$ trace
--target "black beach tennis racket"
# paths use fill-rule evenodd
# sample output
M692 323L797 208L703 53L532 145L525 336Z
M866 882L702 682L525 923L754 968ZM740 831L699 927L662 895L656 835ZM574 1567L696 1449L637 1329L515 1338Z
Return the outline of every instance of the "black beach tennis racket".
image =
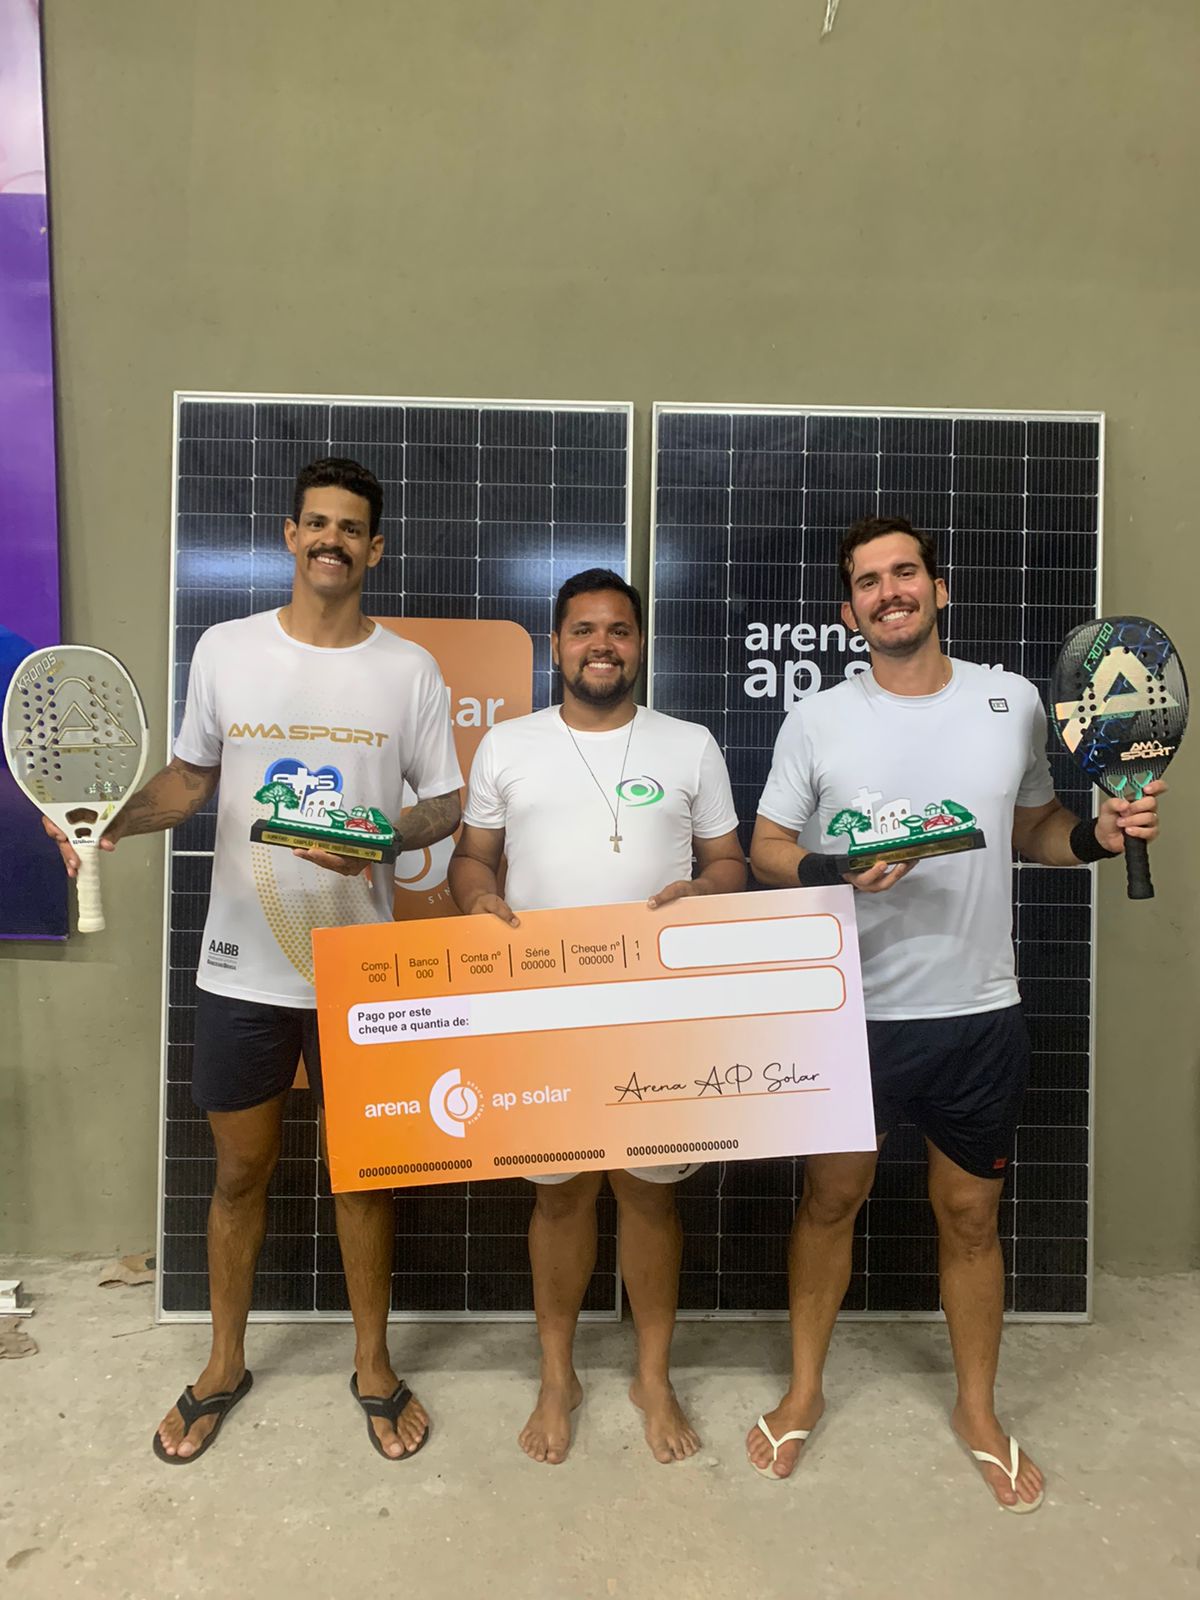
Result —
M1088 778L1111 797L1139 799L1150 782L1161 777L1183 738L1187 723L1188 687L1181 659L1163 628L1145 618L1120 616L1097 619L1075 627L1064 642L1051 679L1052 718L1063 745ZM1153 898L1146 841L1126 836L1124 850L1130 899Z
M126 668L107 652L88 646L62 645L35 652L18 665L5 696L2 730L4 754L15 781L32 803L65 834L78 856L78 931L100 931L105 927L98 870L99 842L102 834L136 788L145 765L148 747L147 726L140 696Z

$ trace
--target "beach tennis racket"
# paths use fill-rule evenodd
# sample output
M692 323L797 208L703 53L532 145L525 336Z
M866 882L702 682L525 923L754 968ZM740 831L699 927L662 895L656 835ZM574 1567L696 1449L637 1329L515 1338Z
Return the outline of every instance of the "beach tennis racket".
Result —
M1063 746L1090 780L1109 795L1130 800L1140 798L1149 782L1160 778L1185 735L1188 707L1187 681L1179 655L1162 627L1144 618L1121 616L1096 619L1074 628L1063 644L1051 680L1052 717ZM1124 848L1129 898L1153 898L1146 841L1126 836Z
M126 668L110 654L90 646L58 645L31 654L16 669L5 697L2 728L5 759L17 784L36 807L65 834L79 857L77 879L79 932L101 931L105 927L98 869L99 839L138 785L146 760L149 741L141 698Z

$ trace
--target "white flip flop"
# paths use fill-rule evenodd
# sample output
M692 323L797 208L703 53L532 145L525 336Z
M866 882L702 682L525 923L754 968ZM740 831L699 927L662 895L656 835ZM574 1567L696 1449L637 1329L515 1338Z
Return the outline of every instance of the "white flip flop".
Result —
M780 1448L789 1441L797 1441L804 1443L811 1435L813 1429L797 1429L786 1432L777 1440L762 1415L757 1419L757 1426L772 1447L773 1453L771 1463L768 1467L760 1467L751 1462L754 1469L760 1476L775 1482L786 1482L794 1473L781 1478L773 1469L777 1460Z
M1020 1450L1015 1436L1010 1436L1010 1461L1007 1465L1001 1460L988 1452L971 1449L970 1454L978 1462L994 1465L1002 1471L1009 1480L1015 1494L1016 1482L1019 1470ZM1004 1511L1016 1514L1027 1514L1036 1511L1041 1505L1044 1499L1044 1488L1033 1501L1026 1501L1018 1497L1015 1503L1010 1504L997 1500L996 1505Z

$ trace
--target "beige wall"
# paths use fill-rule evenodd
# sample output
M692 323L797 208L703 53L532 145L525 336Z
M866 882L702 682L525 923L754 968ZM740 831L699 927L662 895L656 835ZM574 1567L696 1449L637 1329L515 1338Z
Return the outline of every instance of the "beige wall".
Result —
M1199 671L1193 411L1199 361L1197 292L1200 12L1191 0L843 0L833 36L819 43L823 0L171 0L47 0L49 117L59 365L66 634L115 648L142 683L155 729L165 726L171 390L180 388L634 399L639 408L638 562L645 576L649 408L654 399L1102 409L1109 415L1105 606L1160 617ZM110 932L56 950L0 950L0 1172L6 1212L0 1247L64 1252L140 1246L152 1237L157 1133L162 842L134 840L119 852L109 884ZM1159 849L1155 905L1127 905L1117 869L1104 872L1098 972L1098 1259L1119 1268L1179 1268L1200 1261L1200 847L1195 826L1200 734L1175 766L1172 843Z

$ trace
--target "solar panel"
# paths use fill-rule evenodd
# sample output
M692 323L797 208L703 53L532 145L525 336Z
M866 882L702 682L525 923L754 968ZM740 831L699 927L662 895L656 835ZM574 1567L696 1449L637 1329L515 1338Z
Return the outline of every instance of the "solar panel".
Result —
M629 566L631 406L620 404L202 394L177 395L171 688L176 731L181 720L191 654L204 627L287 603L293 565L281 538L297 470L318 455L349 455L372 469L383 483L385 556L368 577L363 603L368 614L510 620L523 626L534 639L534 709L551 703L554 679L549 642L554 594L566 576L598 564L626 574ZM216 809L212 805L169 836L160 1228L160 1317L199 1318L208 1310L204 1233L215 1167L209 1130L189 1091L195 972L210 880ZM392 1306L397 1317L528 1317L532 1303L526 1243L531 1191L517 1179L406 1190L397 1195ZM337 1251L332 1200L318 1155L315 1107L307 1089L289 1095L282 1154L272 1191L252 1314L271 1320L344 1317L349 1309ZM598 1265L584 1313L614 1317L619 1303L612 1199L602 1206Z
M1103 423L1099 414L834 410L820 408L659 405L655 407L650 686L656 709L706 724L726 754L746 848L780 724L788 705L862 667L867 655L840 624L837 549L846 527L865 513L900 513L935 534L951 596L941 632L950 655L1021 672L1045 693L1059 644L1070 628L1098 611ZM1092 873L1019 864L1013 878L1019 984L1033 1041L1033 1072L1000 1212L1008 1310L1020 1317L1081 1318L1090 1311ZM783 1314L787 1306L786 1247L802 1179L801 1160L709 1166L679 1193L686 1240L681 1305L704 1315ZM903 1127L886 1142L874 1191L858 1221L847 1312L934 1315L939 1305L934 1221L925 1196L925 1151L915 1128ZM1058 795L1075 812L1090 815L1092 795L1066 756L1050 753Z

